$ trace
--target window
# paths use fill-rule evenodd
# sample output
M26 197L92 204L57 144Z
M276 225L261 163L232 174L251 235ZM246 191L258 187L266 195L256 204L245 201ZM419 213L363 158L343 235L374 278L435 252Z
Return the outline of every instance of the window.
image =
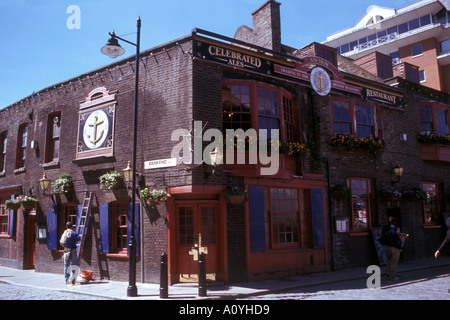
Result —
M2 198L0 198L0 236L9 235L9 228L10 222L9 224L10 214L10 210L6 209L5 202L8 199Z
M252 127L251 119L250 106L250 87L247 85L224 85L222 91L223 119L223 129L233 129L235 130L240 128L244 130L244 131Z
M277 188L270 189L270 218L265 220L270 222L271 234L266 238L271 239L272 248L291 246L300 247L309 247L311 234L310 227L310 218L306 213L305 190Z
M421 27L431 24L431 16L429 13L428 15L422 16L420 19L420 23Z
M122 253L126 254L128 245L127 238L127 207L126 203L124 204L112 204L111 207L111 222L110 220L111 226L111 252L118 253Z
M439 46L441 54L442 53L448 51L450 51L450 39L446 39L448 40L445 40L441 42L440 42Z
M61 115L58 111L58 113L51 114L48 118L46 149L45 161L46 163L59 160L60 138L60 130Z
M413 45L412 48L412 54L413 58L415 56L421 55L423 54L422 45L423 44L416 44L418 45Z
M24 124L19 127L18 141L17 148L16 169L18 169L25 168L26 152L27 141L28 131L28 124Z
M426 182L422 182L421 185L422 190L428 193L430 201L426 202L424 200L423 204L424 220L424 225L439 225L439 215L441 211L442 203L441 189L440 184L436 183Z
M271 129L280 129L280 140L287 140L291 141L296 138L298 129L298 119L293 96L283 89L251 81L233 81L224 81L222 92L223 120L223 130L230 129L241 129L246 130L252 128L256 130L267 129L268 138L270 139Z
M425 70L420 70L419 73L419 79L421 83L424 82L426 82Z
M351 134L359 138L366 138L372 136L381 137L381 117L375 121L376 117L375 116L376 109L374 105L354 99L336 99L332 101L333 129L333 135L342 134L346 135Z
M359 178L350 178L346 181L348 186L351 190L352 197L351 204L351 227L352 231L365 231L372 226L372 222L374 219L374 202L373 182L371 179Z
M0 173L1 173L6 171L6 159L7 141L7 133L5 132L1 134L0 135Z
M400 63L399 53L398 49L397 51L390 53L389 56L391 57L392 61L392 65L396 65Z
M449 109L442 106L435 104L432 103L428 104L419 104L419 111L420 133L425 134L435 133L441 135L446 135L450 134L449 117Z
M418 17L417 19L416 19L409 21L409 29L410 31L416 29L420 27L420 21Z
M435 109L436 115L436 130L438 134L443 135L448 135L449 133L448 111L447 109L437 108Z
M349 102L345 101L333 101L333 128L334 134L342 134L346 135L351 133L351 123L350 110L350 106Z

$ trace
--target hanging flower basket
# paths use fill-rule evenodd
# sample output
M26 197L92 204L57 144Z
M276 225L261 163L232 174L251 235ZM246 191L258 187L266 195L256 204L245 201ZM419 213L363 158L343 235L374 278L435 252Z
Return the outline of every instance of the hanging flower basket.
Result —
M107 173L99 177L100 185L101 189L109 189L111 190L116 189L119 187L122 180L122 176L115 170L110 171L112 172L107 172Z
M21 204L19 200L18 199L16 200L6 200L5 203L6 208L10 210L18 210L20 208Z
M57 179L51 184L55 193L61 193L68 194L72 189L73 184L72 183L72 179L71 175L67 173L64 173L60 175L58 179Z
M24 209L29 210L35 208L38 202L38 200L34 198L27 196L21 196L18 198L19 200Z
M281 145L280 149L280 153L285 154L289 155L288 156L296 158L301 159L305 158L309 153L309 149L307 148L305 144L302 144L298 142L282 142Z
M144 199L147 205L153 208L157 206L158 205L162 204L172 195L168 194L165 190L158 190L156 189L150 190L146 187L145 189L141 191L141 195Z
M227 188L226 194L227 200L228 203L238 205L236 204L241 204L247 200L248 200L248 193L245 189L237 187L230 187L232 188Z

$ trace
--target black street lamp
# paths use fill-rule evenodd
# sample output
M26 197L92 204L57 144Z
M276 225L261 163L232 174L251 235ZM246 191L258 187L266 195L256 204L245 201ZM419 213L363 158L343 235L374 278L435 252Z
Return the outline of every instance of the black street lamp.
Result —
M125 53L125 51L117 41L120 40L132 45L136 47L135 68L135 83L134 106L133 138L132 167L132 191L131 202L132 206L131 223L131 233L129 245L129 285L127 289L127 297L137 297L136 276L136 249L137 245L135 239L135 213L136 191L136 156L137 134L138 89L139 81L140 48L140 39L141 21L140 16L137 20L137 39L136 43L133 43L120 37L115 35L114 31L109 33L111 37L105 46L101 50L102 53L111 57L111 58L115 58Z

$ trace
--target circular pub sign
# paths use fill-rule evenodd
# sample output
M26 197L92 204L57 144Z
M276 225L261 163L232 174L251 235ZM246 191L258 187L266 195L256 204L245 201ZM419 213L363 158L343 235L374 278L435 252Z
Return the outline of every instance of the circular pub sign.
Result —
M311 73L311 77L310 78L311 84L316 93L322 96L324 96L328 95L331 89L331 80L328 74L323 68L319 67L315 67L312 71Z

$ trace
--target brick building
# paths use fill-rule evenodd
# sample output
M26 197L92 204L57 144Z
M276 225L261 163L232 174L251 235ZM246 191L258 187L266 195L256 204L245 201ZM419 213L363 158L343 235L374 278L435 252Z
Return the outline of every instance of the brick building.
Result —
M280 3L270 0L255 11L253 29L242 25L232 39L196 28L190 35L142 52L139 92L137 163L140 191L145 188L166 190L172 197L155 207L146 204L139 193L136 213L138 247L137 278L146 282L159 282L160 254L168 253L170 283L193 281L198 270L192 248L207 248L207 272L209 278L229 283L378 263L371 229L384 225L388 211L397 214L405 231L411 234L403 254L405 259L418 259L432 254L442 239L442 213L446 209L448 155L444 144L418 143L417 134L429 132L444 134L448 122L442 121L442 109L448 118L449 95L397 77L384 80L336 53L335 49L316 43L297 50L281 44ZM130 231L129 218L133 211L129 205L130 192L125 182L112 189L100 188L100 177L115 170L121 173L131 159L132 117L135 65L131 57L44 89L0 111L0 144L1 156L0 191L1 205L0 264L17 268L33 268L37 271L62 273L62 248L57 244L66 220L78 221L86 191L93 193L91 214L81 258L81 269L93 270L96 277L124 280L128 277L127 243ZM74 185L69 192L42 191L38 183L44 174L53 182L63 173L70 174ZM6 210L5 201L20 195L32 196L40 200L35 209ZM224 152L224 164L212 165L209 156L215 145L212 141L228 130L233 131L231 148L227 148L228 136L217 146ZM405 190L415 187L427 191L433 201L407 201ZM232 186L248 190L248 202L233 204L227 193ZM403 191L404 198L392 200L385 191ZM398 163L403 169L401 181L391 172ZM243 129L248 139L240 145L237 129ZM290 155L287 146L278 142L291 142L298 152ZM268 130L271 150L264 143L264 129ZM252 140L258 141L257 157L251 151ZM239 161L241 146L247 146L244 161ZM251 135L253 128L259 136Z

